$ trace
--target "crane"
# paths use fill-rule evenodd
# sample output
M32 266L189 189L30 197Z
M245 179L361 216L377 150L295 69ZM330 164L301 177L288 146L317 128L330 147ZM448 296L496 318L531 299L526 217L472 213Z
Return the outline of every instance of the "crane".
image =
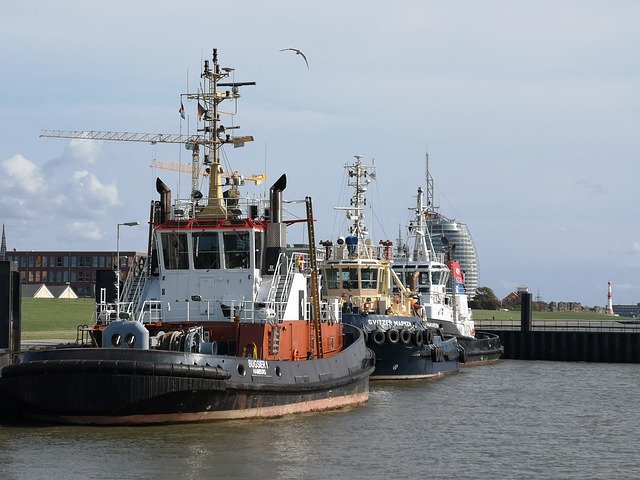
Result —
M265 173L255 174L248 176L243 175L242 173L236 170L232 170L230 173L222 173L222 178L226 179L228 183L234 183L234 180L239 180L240 182L251 181L258 185L262 183L267 177ZM193 167L185 164L181 164L174 162L160 162L155 160L151 162L150 167L185 173L191 173ZM203 171L198 165L197 171L199 176L209 176L209 171L206 167Z
M220 115L225 114L233 117L236 112L224 112L219 109L219 104L226 100L236 100L240 97L239 87L247 85L255 85L255 82L233 82L223 83L219 80L229 76L233 69L220 67L218 63L217 49L213 49L212 67L206 59L201 77L206 81L203 89L195 94L190 93L182 94L187 100L197 100L199 117L203 119L204 127L198 129L199 135L188 135L165 133L149 133L102 131L41 130L40 137L145 142L152 144L165 143L183 143L187 149L192 151L192 199L200 198L202 194L197 190L200 167L200 146L204 146L203 166L209 169L210 175L208 202L200 214L203 217L225 218L228 214L222 192L223 181L225 175L220 165L220 148L226 144L231 144L235 148L244 146L246 142L254 141L252 136L234 136L226 131L238 129L239 126L224 127L220 122ZM219 87L230 87L229 90L219 91ZM229 176L225 176L228 184Z

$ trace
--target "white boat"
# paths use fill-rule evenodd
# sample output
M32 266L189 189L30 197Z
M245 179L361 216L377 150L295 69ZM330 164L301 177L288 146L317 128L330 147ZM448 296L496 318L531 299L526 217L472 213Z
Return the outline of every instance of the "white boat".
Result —
M502 354L503 350L499 337L493 334L476 331L464 285L464 274L455 258L455 245L451 244L445 236L440 242L447 248L445 252L436 252L427 225L427 219L430 214L429 206L424 206L424 190L418 187L413 218L407 226L407 242L396 250L393 260L393 268L405 285L409 287L415 298L425 320L439 325L444 334L456 338L460 349L460 358L462 363L484 363L497 360Z

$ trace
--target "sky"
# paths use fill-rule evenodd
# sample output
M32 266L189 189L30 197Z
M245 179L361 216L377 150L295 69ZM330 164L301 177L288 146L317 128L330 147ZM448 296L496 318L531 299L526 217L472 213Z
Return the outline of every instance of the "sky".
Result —
M402 1L393 3L371 0L309 2L117 0L107 2L4 0L0 8L0 221L5 224L9 250L115 250L117 223L139 221L140 227L120 227L120 249L146 251L148 213L158 175L177 194L189 195L190 175L150 167L152 161L189 163L189 152L177 145L39 138L40 129L186 133L196 128L194 103L185 104L187 120L179 118L180 94L197 90L202 63L217 47L221 65L235 68L235 81L256 81L243 89L234 123L256 140L241 149L225 150L231 167L247 174L267 172L267 183L247 190L260 195L284 172L288 175L287 200L313 197L317 239L332 239L344 234L342 214L333 207L344 203L344 166L357 155L375 163L378 175L369 203L372 237L394 240L409 218L417 188L425 184L425 151L429 156L439 211L468 225L479 255L479 285L491 287L500 299L523 284L544 301L576 301L588 306L606 305L607 281L613 282L613 304L640 303L640 231L638 227L640 164L640 3L633 1ZM309 67L294 53L281 48L300 48L308 57ZM304 216L301 206L292 202L288 215ZM303 234L291 231L289 241Z

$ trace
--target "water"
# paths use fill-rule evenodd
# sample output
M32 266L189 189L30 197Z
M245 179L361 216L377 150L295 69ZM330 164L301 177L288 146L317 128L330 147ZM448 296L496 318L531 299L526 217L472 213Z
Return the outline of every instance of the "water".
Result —
M294 416L280 419L148 427L0 427L0 479L99 479L199 478L324 479L502 478L571 479L616 478L640 478L640 463L637 456L640 445L640 404L637 400L640 365L514 361L503 360L491 366L465 368L458 374L433 382L372 383L369 403L365 406L337 412Z

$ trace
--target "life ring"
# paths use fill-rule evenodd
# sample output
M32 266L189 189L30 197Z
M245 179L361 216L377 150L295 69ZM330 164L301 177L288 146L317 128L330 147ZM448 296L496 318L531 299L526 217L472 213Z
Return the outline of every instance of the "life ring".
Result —
M420 330L416 330L413 335L413 339L415 346L421 346L423 342L423 332Z
M394 344L398 343L400 336L400 334L398 330L394 328L390 328L392 329L388 329L386 333L387 339L390 344Z
M411 333L408 329L404 328L400 331L400 342L405 345L409 345L411 342Z
M381 345L384 343L385 339L385 333L384 331L380 329L376 329L373 333L372 338L373 343L378 344L376 345Z

